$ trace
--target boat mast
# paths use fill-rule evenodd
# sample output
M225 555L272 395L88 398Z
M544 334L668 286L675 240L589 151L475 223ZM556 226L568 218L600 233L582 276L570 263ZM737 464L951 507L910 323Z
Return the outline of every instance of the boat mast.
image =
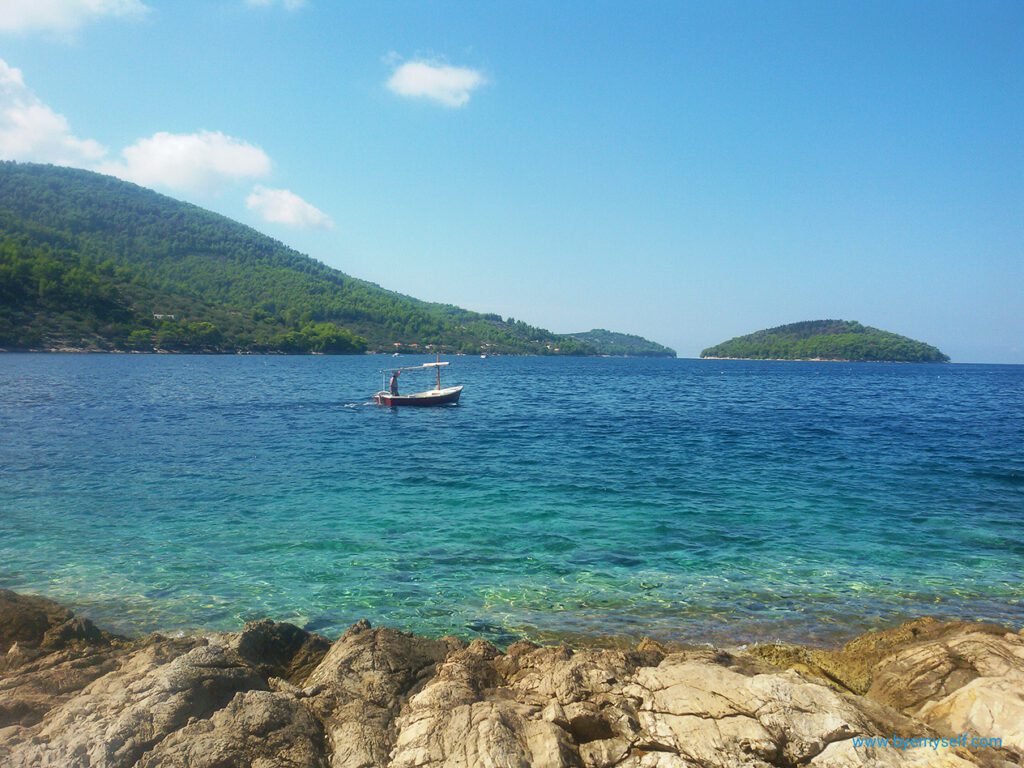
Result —
M436 365L436 388L439 392L441 388L440 369L440 365ZM439 351L436 355L436 362L439 364L440 362Z

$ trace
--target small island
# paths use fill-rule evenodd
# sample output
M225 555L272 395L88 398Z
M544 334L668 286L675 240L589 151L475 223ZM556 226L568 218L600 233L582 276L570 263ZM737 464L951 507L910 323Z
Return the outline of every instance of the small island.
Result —
M595 349L599 350L599 354L610 356L643 357L676 357L676 351L670 348L636 335L615 332L603 329L594 329L590 331L568 334L573 338L591 346Z
M763 330L726 341L701 351L701 358L726 359L843 361L852 362L913 362L918 363L949 362L950 358L935 347L894 333L863 325L859 322L829 319L794 323Z

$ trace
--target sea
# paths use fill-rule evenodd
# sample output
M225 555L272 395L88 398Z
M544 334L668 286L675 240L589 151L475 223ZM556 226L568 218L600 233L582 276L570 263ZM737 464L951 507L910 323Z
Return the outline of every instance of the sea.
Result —
M416 356L237 356L0 354L0 587L52 597L117 633L237 630L246 621L270 616L334 637L360 618L426 635L605 643L643 638L732 645L775 640L828 644L925 614L1024 625L1024 366L528 357L452 357L443 383L466 385L458 407L391 409L371 404L385 368L428 361ZM432 373L403 375L402 390L432 386Z

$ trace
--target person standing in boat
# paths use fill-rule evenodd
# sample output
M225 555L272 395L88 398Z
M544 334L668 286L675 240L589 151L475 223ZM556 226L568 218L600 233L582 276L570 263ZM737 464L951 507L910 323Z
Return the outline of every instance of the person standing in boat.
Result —
M392 374L389 385L389 391L392 396L399 396L398 382L398 378L400 374L400 370L395 370Z

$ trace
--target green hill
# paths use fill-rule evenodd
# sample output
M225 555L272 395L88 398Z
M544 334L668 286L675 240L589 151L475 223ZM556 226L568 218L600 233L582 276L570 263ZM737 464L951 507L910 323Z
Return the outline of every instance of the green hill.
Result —
M518 322L451 306L421 301L345 275L235 221L115 178L75 169L0 161L0 349L85 349L142 351L344 353L403 350L577 355L605 353L599 346Z
M604 354L619 356L646 357L676 357L676 352L669 348L635 335L614 332L603 329L594 329L587 332L569 334L574 338L594 347Z
M858 322L838 320L819 320L800 322L760 331L730 340L704 350L700 356L705 358L871 361L902 362L948 362L950 358L933 346L893 333L862 325Z

